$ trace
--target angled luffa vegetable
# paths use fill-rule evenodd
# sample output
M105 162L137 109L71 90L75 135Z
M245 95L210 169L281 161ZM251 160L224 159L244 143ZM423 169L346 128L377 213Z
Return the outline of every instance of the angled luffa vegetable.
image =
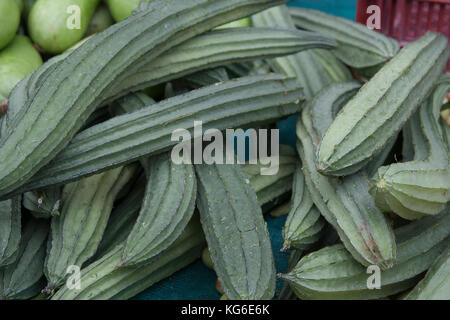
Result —
M73 265L82 268L83 264L96 253L105 229L117 194L132 176L137 166L131 165L126 167L121 167L66 185L67 198L63 197L63 205L60 216L53 217L51 223L51 236L48 252L45 263L45 272L48 282L47 291L51 292L60 286L68 275L66 270Z
M183 128L192 132L194 127L194 121L202 121L204 130L211 128L222 130L272 121L296 113L300 110L303 97L302 90L294 79L288 79L284 76L273 74L254 76L232 80L195 90L188 93L165 100L146 108L119 116L89 128L78 134L65 149L47 166L37 174L23 187L13 193L18 193L57 184L65 183L133 161L143 156L162 153L179 142L170 140L174 130Z
M209 32L190 39L153 60L136 72L132 72L120 82L103 94L102 104L121 96L131 91L137 91L141 88L157 85L197 71L236 61L242 61L265 57L274 57L294 53L308 48L321 47L332 47L332 42L325 38L317 38L317 35L298 31L272 28L250 28L245 30L244 37L242 31L235 28ZM70 53L72 49L46 62L45 69L52 65L56 66ZM24 106L12 103L9 107L14 109ZM10 115L7 122L11 122L13 117Z
M141 4L135 15L114 25L93 37L74 50L41 81L32 99L21 100L25 104L10 125L11 130L1 136L0 141L0 194L5 194L23 184L67 145L101 101L102 95L109 86L126 77L126 72L134 72L169 49L192 37L237 18L244 17L267 8L284 2L284 0L207 0L173 1L156 0Z
M307 100L311 99L316 93L329 84L334 81L347 81L352 79L351 74L341 62L336 59L329 59L329 56L322 50L309 50L285 57L281 57L269 60L272 67L276 72L284 73L289 76L294 76L304 89ZM271 8L252 16L252 22L255 27L279 27L287 29L295 29L295 25L289 13L290 9L283 5L277 7Z
M61 204L61 190L58 186L53 188L51 188L24 193L23 198L23 206L31 212L35 217L40 218L49 218L56 215L59 215L59 212Z
M294 174L291 203L292 201L292 207L289 213L282 231L284 243L283 246L283 250L288 249L292 247L296 249L303 250L307 249L319 239L322 230L325 224L323 219L321 217L320 213L314 205L311 195L305 182L305 179L300 164L298 164Z
M356 68L366 68L381 65L396 55L399 49L399 45L397 41L380 33L370 29L364 25L347 19L330 15L320 11L302 8L290 8L289 12L296 26L302 29L314 31L325 35L334 39L338 42L338 47L332 51L337 57L347 65Z
M405 298L405 300L450 300L450 246L447 246L447 248L433 264L426 274L424 280L423 278Z
M412 117L409 124L412 143L414 147L414 160L401 163L396 163L379 168L374 180L376 187L376 195L377 203L384 209L391 211L408 220L418 219L425 215L436 214L442 211L450 199L450 181L449 152L443 139L441 127L439 123L442 102L450 87L450 76L445 76L439 81L435 90Z
M376 206L372 197L369 192L371 186L368 177L362 172L340 179L324 176L318 173L315 159L317 146L339 108L359 87L359 83L351 82L333 84L321 91L305 108L297 123L297 133L298 141L297 145L303 166L303 170L308 188L314 203L325 218L336 230L344 244L358 262L366 266L375 264L384 269L388 269L393 265L395 258L395 243L391 227L381 211Z
M105 98L110 101L131 91L136 91L194 73L200 70L208 69L232 63L249 60L282 56L313 48L334 48L334 41L314 33L274 28L262 28L234 28L212 31L193 38L170 50L135 72L131 73L124 79L113 86L104 94Z
M194 213L197 187L194 169L192 164L174 164L170 158L170 153L164 153L150 159L150 166L145 194L141 209L135 224L128 237L124 247L121 262L123 266L130 266L146 264L153 258L166 249L177 239L185 228Z
M448 41L443 35L430 32L407 45L392 59L368 82L361 89L343 108L331 125L321 141L318 152L318 169L325 174L339 176L348 175L356 172L367 164L374 155L380 152L390 139L398 133L406 122L431 91L445 67L449 53Z
M118 245L98 260L89 265L81 271L81 282L83 285L81 290L71 290L64 286L52 297L52 300L122 300L129 299L161 280L168 277L177 271L185 267L200 257L205 244L204 236L198 218L194 218L181 235L169 248L158 256L158 258L146 265L131 268L129 267L118 267L122 258L123 245Z
M415 285L421 273L428 269L446 248L450 239L450 212L448 208L439 215L426 217L395 230L396 238L398 242L397 263L391 269L380 272L380 289L368 289L369 278L371 274L350 255L343 245L339 244L321 249L302 258L293 270L285 275L280 275L283 279L287 280L298 297L302 299L374 299L386 297L403 291Z
M230 299L250 300L271 299L275 292L275 268L269 235L254 191L251 187L247 177L239 165L218 164L208 165L195 165L198 181L198 198L197 203L210 254L218 277L226 296Z
M146 182L143 174L137 181L127 197L116 206L112 211L97 251L93 259L101 258L104 254L112 249L119 244L126 241L126 240L137 220L144 196Z
M44 220L31 218L25 225L17 257L14 263L0 269L0 300L19 299L28 299L39 293L45 286L44 275L43 270L46 251L46 241L49 229L49 222Z
M21 196L17 196L15 197L4 201L0 201L0 267L12 263L15 259L18 253L21 235Z

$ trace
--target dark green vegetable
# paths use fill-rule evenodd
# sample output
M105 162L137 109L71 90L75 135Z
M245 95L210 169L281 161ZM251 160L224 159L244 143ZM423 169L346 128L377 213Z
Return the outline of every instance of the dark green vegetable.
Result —
M247 177L239 165L216 164L210 165L195 165L198 181L198 199L197 203L210 254L221 285L228 299L252 300L271 299L275 291L275 269L269 236L255 193L252 189Z
M283 2L283 0L199 0L166 2L162 0L155 0L148 3L142 3L139 11L132 17L114 25L91 38L69 54L58 67L52 68L39 84L32 100L22 96L16 97L25 104L11 121L7 134L2 133L0 140L0 194L4 195L23 184L41 168L55 157L70 141L101 101L102 94L111 84L121 80L129 72L134 72L171 48L194 36L234 19L247 16L253 13ZM161 30L161 24L168 27Z
M15 191L19 192L67 182L136 160L141 157L160 153L179 143L170 139L174 130L182 128L193 131L194 121L203 121L203 129L214 128L219 130L273 121L295 113L300 110L303 97L302 91L295 81L280 75L271 75L255 76L229 81L203 88L154 104L151 108L145 108L113 118L80 133L72 140L71 144L46 167L37 174L22 188Z

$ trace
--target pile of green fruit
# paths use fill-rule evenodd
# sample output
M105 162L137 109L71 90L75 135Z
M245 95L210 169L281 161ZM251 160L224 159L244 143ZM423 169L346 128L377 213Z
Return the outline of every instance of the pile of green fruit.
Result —
M228 299L450 299L450 144L449 107L450 75L443 74L450 52L447 38L431 31L400 50L398 42L357 23L315 11L284 6L285 0L103 0L0 0L0 161L0 299L128 299L200 258L218 274L217 289ZM279 170L275 175L261 175L262 164L175 164L171 159L172 133L181 127L193 134L196 121L202 121L204 129L276 128L278 120L297 114L297 150L280 145ZM288 273L277 275L286 282L281 293L274 292L277 274L264 215L288 215L282 234L285 250L291 250ZM379 270L377 289L371 287L368 270Z

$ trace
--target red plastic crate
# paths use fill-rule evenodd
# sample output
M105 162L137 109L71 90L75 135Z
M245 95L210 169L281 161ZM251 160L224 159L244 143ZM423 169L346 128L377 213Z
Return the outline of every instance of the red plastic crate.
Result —
M366 24L367 19L371 14L366 13L368 6L373 5L379 6L381 10L381 30L377 30L398 40L402 46L411 41L423 35L428 31L432 31L439 32L445 35L450 39L450 0L358 0L356 19L359 23ZM450 59L447 68L447 72L450 72Z

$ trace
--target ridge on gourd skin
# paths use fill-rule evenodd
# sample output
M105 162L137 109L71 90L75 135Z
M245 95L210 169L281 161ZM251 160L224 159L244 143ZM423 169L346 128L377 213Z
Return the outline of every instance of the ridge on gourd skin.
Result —
M332 82L350 81L352 78L350 71L337 59L328 50L318 49L313 49L300 52L289 56L270 59L269 63L276 72L282 73L295 78L304 89L306 100L309 100L318 92ZM294 22L289 13L290 9L286 5L282 5L265 10L252 16L251 19L254 27L276 27L286 29L296 29Z
M18 252L21 239L21 234L22 226L21 219L22 215L21 212L21 196L17 196L4 201L0 201L0 267L2 267L12 263L16 259Z
M318 170L323 174L335 176L344 176L357 172L367 164L373 156L381 151L393 136L397 135L407 121L430 93L444 70L447 62L450 49L447 39L441 34L429 32L423 36L407 45L392 59L381 68L358 92L343 108L336 117L321 141L318 152Z
M439 122L441 118L440 113L443 100L450 88L450 74L440 79L432 94L422 105L409 121L408 125L411 138L411 144L414 149L414 159L403 163L395 163L388 166L379 167L377 174L374 178L375 189L374 191L377 204L385 210L393 212L405 219L412 220L418 219L424 216L437 214L443 210L450 199L450 182L449 151L443 137L443 133Z
M339 110L355 93L361 84L354 82L336 83L323 89L303 110L297 122L297 147L302 161L303 171L307 185L314 203L324 217L335 229L346 248L359 263L366 266L377 265L383 270L391 268L395 264L396 254L396 244L391 226L388 220L378 208L369 192L371 187L370 181L365 171L340 179L321 175L317 170L316 156L317 148L323 135Z
M251 300L271 299L275 292L275 265L268 231L255 193L251 186L248 177L238 164L202 164L194 165L198 181L198 191L197 204L211 257L220 282L225 293L230 299Z
M295 24L299 28L317 32L329 36L337 41L340 45L332 51L339 59L347 65L356 68L364 68L377 67L378 69L385 63L397 54L400 46L396 40L376 31L369 29L365 25L343 18L334 16L320 11L302 8L290 8L289 10Z
M25 224L22 232L20 245L18 251L17 257L13 263L0 269L0 300L20 300L29 299L39 293L45 287L44 274L43 272L47 246L47 239L49 231L49 224L48 220L29 218Z
M404 298L406 300L450 300L450 245L447 248L433 264L428 270L425 276Z

